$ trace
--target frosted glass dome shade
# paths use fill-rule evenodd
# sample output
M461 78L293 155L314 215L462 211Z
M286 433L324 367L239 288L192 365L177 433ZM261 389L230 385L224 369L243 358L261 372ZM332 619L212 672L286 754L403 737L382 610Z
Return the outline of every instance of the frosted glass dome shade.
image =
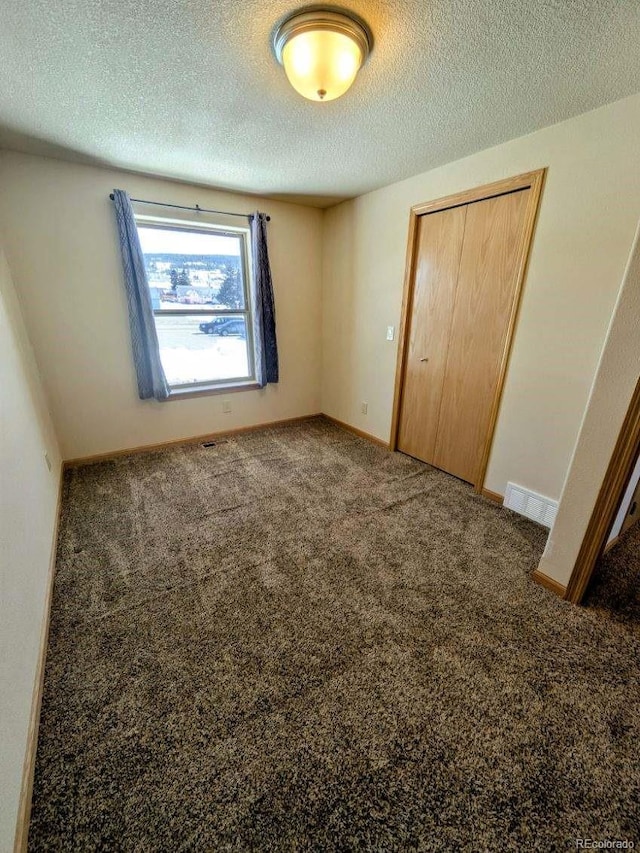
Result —
M331 11L313 11L296 15L284 22L278 29L274 38L274 48L277 57L284 67L288 80L296 91L307 99L318 101L328 101L338 98L348 90L369 53L371 41L369 33L362 24L349 16Z

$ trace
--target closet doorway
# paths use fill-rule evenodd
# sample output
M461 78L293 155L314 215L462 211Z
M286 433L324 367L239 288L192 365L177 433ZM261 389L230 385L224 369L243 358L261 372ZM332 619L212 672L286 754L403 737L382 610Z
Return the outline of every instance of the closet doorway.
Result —
M411 213L392 428L391 447L450 473L482 490L538 207L546 170L542 169L412 208Z

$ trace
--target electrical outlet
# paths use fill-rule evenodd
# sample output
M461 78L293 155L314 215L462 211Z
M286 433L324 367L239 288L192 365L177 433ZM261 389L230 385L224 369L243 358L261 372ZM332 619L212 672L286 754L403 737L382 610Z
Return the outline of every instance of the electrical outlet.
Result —
M393 341L395 336L395 329L393 325L391 325L387 327L386 338L387 341Z
M231 403L228 401L223 401L222 404L222 412L225 413L229 413L232 411L231 407Z
M49 471L53 470L52 469L50 458L47 452L45 452L44 455L45 462Z
M361 413L366 415L368 411L368 403L363 401L361 404Z

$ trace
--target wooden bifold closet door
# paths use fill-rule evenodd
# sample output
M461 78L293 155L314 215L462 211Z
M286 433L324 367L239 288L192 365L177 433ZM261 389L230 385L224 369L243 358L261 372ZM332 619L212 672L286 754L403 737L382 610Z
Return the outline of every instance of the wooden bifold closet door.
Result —
M399 420L398 449L476 485L481 477L504 358L530 227L530 186L504 194L422 215L418 218L413 278Z

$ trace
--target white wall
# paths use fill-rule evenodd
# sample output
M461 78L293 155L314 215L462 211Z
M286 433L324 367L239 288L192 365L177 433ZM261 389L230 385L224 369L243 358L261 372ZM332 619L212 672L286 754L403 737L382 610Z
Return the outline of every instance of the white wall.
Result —
M0 775L2 792L0 798L0 851L10 851L13 845L31 705L43 622L55 523L61 459L25 330L17 297L3 251L0 246ZM45 451L49 456L53 468L49 471L44 458Z
M563 490L557 515L539 567L540 571L564 585L568 583L591 517L595 503L640 374L640 224L624 277L623 283L611 322L569 470Z
M20 289L26 319L65 460L276 420L320 412L321 326L321 261L322 211L297 205L214 191L163 180L10 152L0 152L0 224L5 230L5 250ZM268 233L276 304L281 383L264 389L160 403L140 400L137 396L119 251L112 205L108 197L113 188L126 189L132 197L239 212L266 210L271 216ZM222 414L223 399L231 403L232 413Z
M640 135L640 94L333 207L325 214L323 265L323 325L324 329L322 411L385 440L389 439L397 344L385 341L386 325L399 326L409 213L411 205L546 166L548 171L516 335L485 484L488 489L503 494L509 480L556 500L559 496L576 439L640 211L640 171L637 152ZM361 414L360 402L368 401L368 415Z

